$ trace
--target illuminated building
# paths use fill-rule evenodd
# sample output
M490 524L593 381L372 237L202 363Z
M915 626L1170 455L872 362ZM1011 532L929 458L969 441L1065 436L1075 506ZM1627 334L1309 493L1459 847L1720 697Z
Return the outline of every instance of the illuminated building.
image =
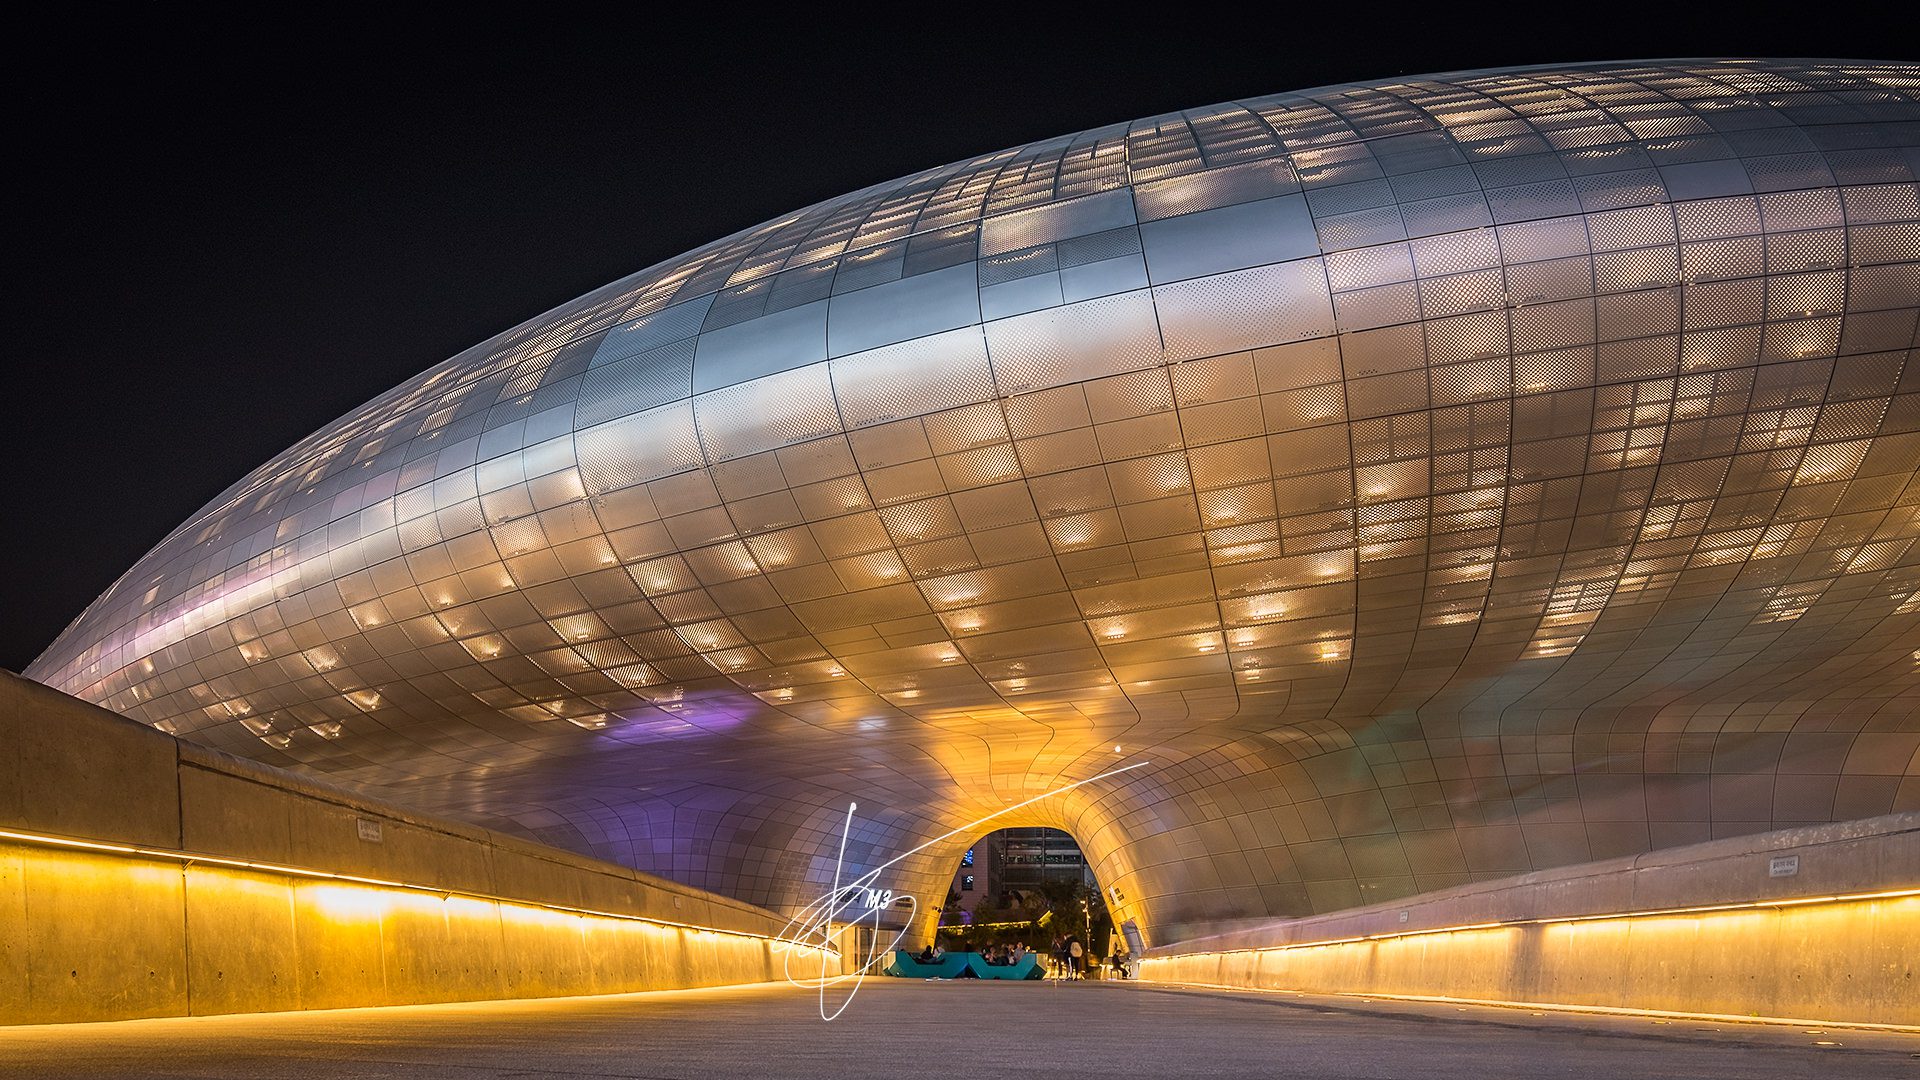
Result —
M1071 836L1056 830L1041 828L1016 828L1003 831L991 838L990 855L998 871L996 886L1002 890L1029 890L1049 882L1072 883L1086 881L1092 876L1083 853Z
M872 865L959 824L1126 761L1152 765L993 825L1067 829L1149 935L1217 919L1324 912L1454 885L1762 830L1920 808L1920 373L1910 369L1920 302L1920 67L1842 62L1667 61L1474 72L1309 90L1119 124L936 168L799 211L621 280L434 367L264 464L187 521L82 614L27 674L186 739L785 910L819 893L851 799L860 802L848 863ZM938 900L968 837L904 862L892 886Z

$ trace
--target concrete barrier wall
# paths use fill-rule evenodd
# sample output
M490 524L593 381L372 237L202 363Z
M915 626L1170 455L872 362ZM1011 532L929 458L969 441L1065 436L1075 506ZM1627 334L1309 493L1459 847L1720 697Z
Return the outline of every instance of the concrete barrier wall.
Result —
M1910 813L1736 838L1468 886L1328 916L1223 930L1148 951L1141 974L1151 980L1258 989L1551 1004L1920 1027L1920 814Z
M755 982L778 978L791 949L772 940L785 920L763 909L620 867L356 797L344 791L187 744L26 680L0 673L0 1025L616 992ZM796 971L819 974L819 952L794 952Z

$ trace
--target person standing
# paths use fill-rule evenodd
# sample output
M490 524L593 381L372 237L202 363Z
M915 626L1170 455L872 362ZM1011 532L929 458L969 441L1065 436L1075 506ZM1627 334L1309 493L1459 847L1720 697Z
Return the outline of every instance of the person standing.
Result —
M1076 937L1069 937L1067 949L1068 957L1069 978L1073 980L1082 979L1085 955L1082 943Z

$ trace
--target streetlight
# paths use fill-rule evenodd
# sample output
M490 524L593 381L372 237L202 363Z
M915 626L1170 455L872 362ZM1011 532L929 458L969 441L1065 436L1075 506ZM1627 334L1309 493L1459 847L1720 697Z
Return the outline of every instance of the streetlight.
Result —
M1082 926L1085 940L1083 941L1082 970L1086 969L1092 959L1092 938L1090 912L1087 897L1081 896L1081 903L1083 915Z

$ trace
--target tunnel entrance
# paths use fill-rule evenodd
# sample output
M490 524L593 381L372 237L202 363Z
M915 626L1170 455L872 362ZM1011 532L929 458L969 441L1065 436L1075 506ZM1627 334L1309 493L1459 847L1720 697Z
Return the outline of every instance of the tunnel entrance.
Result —
M1110 914L1107 900L1081 847L1069 833L1051 828L1029 827L995 830L965 850L948 885L935 935L935 945L948 951L977 953L1002 958L1033 951L1050 975L1065 976L1072 965L1059 963L1055 955L1073 942L1080 943L1081 970L1095 977L1113 977L1115 953L1126 953L1124 941Z

